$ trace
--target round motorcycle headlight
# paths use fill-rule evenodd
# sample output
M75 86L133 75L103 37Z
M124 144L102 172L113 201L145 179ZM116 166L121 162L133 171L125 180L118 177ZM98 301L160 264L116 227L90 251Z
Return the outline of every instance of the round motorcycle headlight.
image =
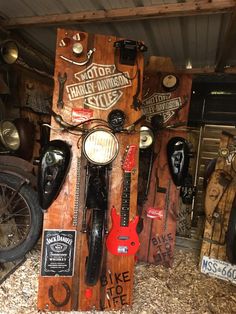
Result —
M91 163L99 165L105 165L111 163L116 157L118 153L118 149L119 147L117 138L110 132L106 130L104 130L98 129L100 130L95 130L89 133L85 138L83 142L83 152L85 156Z
M18 55L19 53L17 44L14 41L8 40L1 44L1 56L3 60L6 64L11 64L15 63L18 58Z
M141 126L140 131L140 137L139 148L141 149L145 149L151 146L152 144L154 139L154 135L152 131L149 127L145 126Z
M0 139L5 148L11 150L18 150L20 146L20 138L19 133L16 127L12 122L3 120L3 121L0 122Z

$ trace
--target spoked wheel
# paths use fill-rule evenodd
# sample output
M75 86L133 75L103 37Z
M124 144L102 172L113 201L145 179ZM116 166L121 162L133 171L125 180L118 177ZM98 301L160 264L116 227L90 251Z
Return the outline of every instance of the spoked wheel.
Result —
M86 264L86 268L85 281L87 285L92 286L96 284L99 278L101 268L103 251L104 231L104 229L105 211L101 209L93 209L92 211L91 224L91 229L90 231L88 244L89 246L89 252Z
M37 194L30 185L26 183L20 178L11 174L5 174L1 173L0 176L0 262L8 262L22 258L27 252L31 250L36 243L41 233L43 219L41 210L38 203Z

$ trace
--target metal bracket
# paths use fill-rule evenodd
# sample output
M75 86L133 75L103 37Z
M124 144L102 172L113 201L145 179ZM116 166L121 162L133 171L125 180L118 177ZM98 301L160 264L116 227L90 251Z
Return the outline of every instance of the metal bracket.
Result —
M48 294L50 300L52 304L56 306L57 307L61 307L66 305L69 301L71 294L70 288L68 284L67 283L63 281L62 284L62 285L64 288L66 292L66 296L64 300L61 302L58 301L54 298L53 293L53 287L52 285L49 287Z
M66 61L75 65L81 66L86 65L89 61L91 57L96 50L96 48L92 48L94 49L90 49L87 53L87 59L81 62L77 62L70 59L62 55L58 56L65 61Z

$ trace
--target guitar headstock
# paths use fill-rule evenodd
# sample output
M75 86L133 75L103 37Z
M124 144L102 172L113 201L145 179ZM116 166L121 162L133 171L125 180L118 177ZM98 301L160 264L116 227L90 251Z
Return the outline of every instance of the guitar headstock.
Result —
M131 145L127 147L127 149L124 160L122 169L127 172L131 172L133 169L135 165L135 158L137 147L137 145Z

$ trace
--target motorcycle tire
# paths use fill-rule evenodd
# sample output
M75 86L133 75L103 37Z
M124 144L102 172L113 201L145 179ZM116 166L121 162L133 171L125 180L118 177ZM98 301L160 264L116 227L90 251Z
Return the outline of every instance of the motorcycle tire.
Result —
M227 232L226 235L226 254L230 263L232 264L236 264L236 199L235 199L232 207L229 219Z
M0 173L0 262L9 262L23 258L34 246L41 235L43 218L43 214L39 205L36 191L27 183L22 184L23 180L19 177L12 174Z
M105 211L100 209L93 209L92 211L91 228L89 238L89 252L86 263L85 282L88 286L95 286L98 281L100 275L102 260L103 251L104 233L104 227Z

